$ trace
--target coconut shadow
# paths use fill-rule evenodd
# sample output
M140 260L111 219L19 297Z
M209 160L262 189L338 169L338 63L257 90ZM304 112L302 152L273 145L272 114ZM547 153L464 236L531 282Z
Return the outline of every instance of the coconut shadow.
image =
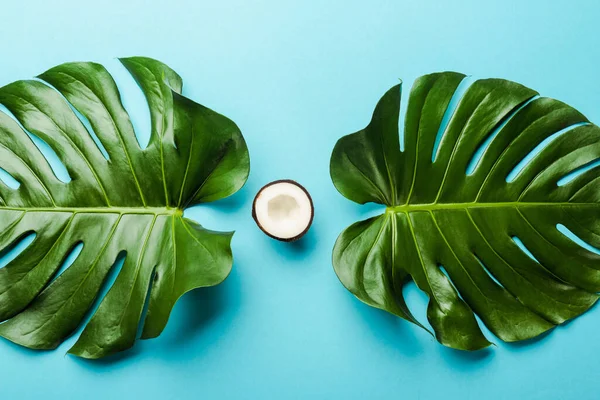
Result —
M306 233L306 234L296 241L288 242L280 241L270 237L266 237L270 243L271 247L279 253L284 255L289 254L290 256L297 257L301 255L306 256L313 252L317 247L317 236L313 224Z

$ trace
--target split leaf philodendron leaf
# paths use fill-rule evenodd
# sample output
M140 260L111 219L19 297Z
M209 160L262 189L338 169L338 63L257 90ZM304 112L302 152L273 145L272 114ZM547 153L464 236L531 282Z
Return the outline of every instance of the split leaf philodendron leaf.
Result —
M227 197L243 187L249 172L249 158L247 148L239 129L231 120L181 95L182 80L171 68L153 59L134 57L120 60L142 89L150 109L151 133L149 145L141 149L113 78L103 66L93 63L69 63L58 66L40 75L38 80L19 81L0 88L0 101L15 117L0 112L0 167L21 185L15 190L0 181L0 248L3 254L28 234L35 233L35 239L25 250L0 270L0 322L0 335L18 344L35 349L53 349L73 333L85 320L110 273L124 256L122 269L69 353L86 358L98 358L129 348L134 344L145 304L149 307L143 324L142 339L159 336L177 299L189 290L218 284L226 278L232 267L231 232L213 232L181 215L186 207ZM67 184L56 178L52 168L29 135L42 140L55 152L72 178ZM76 260L63 272L58 274L65 258L80 242L84 245ZM73 108L89 121L92 130L87 130Z
M334 268L343 285L362 301L418 324L403 299L402 287L410 279L429 296L427 318L439 342L455 349L476 350L490 345L478 326L475 313L499 339L510 342L532 338L588 310L598 298L595 293L600 291L600 256L589 246L581 246L563 233L567 230L589 245L600 247L600 167L589 164L600 157L600 128L590 123L581 113L559 101L538 96L536 92L516 83L499 79L478 80L471 84L462 97L465 75L447 72L423 76L416 81L410 95L404 130L404 148L400 149L398 122L401 95L400 84L389 90L377 105L370 123L365 129L340 139L333 150L330 167L332 180L342 195L358 203L374 202L387 206L385 214L350 225L338 238L333 253Z

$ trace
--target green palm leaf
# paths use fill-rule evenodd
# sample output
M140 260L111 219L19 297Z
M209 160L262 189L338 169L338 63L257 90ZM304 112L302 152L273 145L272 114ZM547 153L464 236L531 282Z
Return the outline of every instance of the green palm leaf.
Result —
M388 206L383 215L353 224L338 237L333 253L334 269L344 286L362 301L416 323L402 296L402 286L410 279L430 297L426 314L439 342L452 348L472 350L490 345L477 324L474 314L500 339L511 342L532 338L588 310L595 303L600 286L600 256L576 243L556 228L563 226L592 246L600 247L600 167L591 167L589 163L600 157L600 129L574 109L556 100L537 96L536 92L513 82L497 79L477 80L466 90L454 112L450 106L460 96L464 75L456 73L436 73L419 78L411 91L404 131L404 151L400 150L398 126L400 86L394 87L380 99L368 128L340 139L334 148L331 160L331 178L342 195L358 203L374 202ZM575 178L563 185L562 179L574 170L578 171Z
M31 245L0 271L0 322L0 335L18 344L35 349L54 349L82 324L100 291L103 283L119 257L126 257L118 276L70 352L84 358L98 358L129 348L134 344L144 305L149 303L141 338L154 338L161 333L178 298L191 289L219 284L229 275L232 264L230 244L232 233L213 232L182 216L186 207L227 197L242 187L249 173L248 151L240 131L231 120L182 96L182 80L172 69L156 60L137 57L120 60L143 90L150 109L152 130L149 145L141 150L113 79L103 66L92 63L67 63L41 74L38 80L19 81L0 88L0 101L19 122L0 112L0 167L20 183L19 189L12 189L0 181L0 247L4 253L30 232L37 234ZM43 140L55 151L71 177L68 183L61 182L28 134ZM71 266L56 277L62 262L72 249L81 242L83 249ZM96 142L71 107L79 111L89 122L100 143Z

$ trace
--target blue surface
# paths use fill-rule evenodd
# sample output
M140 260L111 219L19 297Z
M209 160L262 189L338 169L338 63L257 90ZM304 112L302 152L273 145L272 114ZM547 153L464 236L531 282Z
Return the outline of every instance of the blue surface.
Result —
M114 72L141 136L148 138L148 111L136 86L113 57L144 54L165 61L184 77L186 95L232 118L241 127L251 152L252 170L247 186L233 197L186 213L212 229L237 230L233 243L235 261L232 275L220 286L191 293L181 300L161 338L138 343L131 352L96 363L63 356L74 341L72 337L55 352L39 353L23 349L4 341L0 342L0 394L3 398L86 399L127 398L164 399L188 397L210 399L404 399L444 397L450 399L597 399L600 316L600 307L530 344L504 345L486 331L498 346L472 354L445 349L419 328L358 302L340 285L331 267L331 250L338 233L352 222L377 212L377 207L355 205L338 194L329 180L328 165L331 150L337 138L366 126L378 98L401 78L405 83L404 100L415 77L438 70L456 70L480 77L501 77L515 80L576 107L593 121L600 122L600 24L600 4L597 0L563 1L451 1L171 1L167 2L108 0L94 2L60 1L5 1L1 6L0 35L2 39L0 85L32 76L64 61L91 60L103 62ZM316 206L316 220L307 238L295 245L277 243L261 233L250 218L252 195L266 182L279 178L294 178L311 190ZM407 289L408 302L420 320L425 321L425 297L412 286Z

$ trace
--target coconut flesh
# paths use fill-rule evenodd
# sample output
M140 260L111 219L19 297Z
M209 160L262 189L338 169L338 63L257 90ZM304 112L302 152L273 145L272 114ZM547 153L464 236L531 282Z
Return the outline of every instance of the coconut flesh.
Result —
M309 194L302 186L293 181L287 180L271 182L261 189L258 193L254 201L253 208L253 216L261 230L273 238L284 241L293 241L298 239L303 236L311 225L314 213L313 205Z

